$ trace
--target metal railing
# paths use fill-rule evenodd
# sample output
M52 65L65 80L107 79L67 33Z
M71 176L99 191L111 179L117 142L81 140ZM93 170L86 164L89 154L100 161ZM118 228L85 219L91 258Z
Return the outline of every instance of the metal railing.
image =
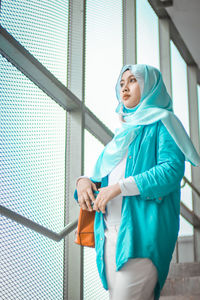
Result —
M195 228L200 228L200 217L198 216L191 210L182 202L181 201L180 209L181 215ZM182 186L181 184L181 188L183 188L187 183L191 188L194 192L195 192L198 197L200 197L200 193L198 189L184 176L183 179L184 182Z
M54 232L43 226L19 214L1 205L0 206L0 214L6 217L15 221L20 224L25 226L26 227L47 237L57 242L61 241L64 238L77 227L78 222L78 218L76 221L70 223L66 226L65 226L63 230L62 230L58 233Z
M199 198L200 196L200 191L187 179L184 175L183 179L184 183L181 187L183 188L185 185L186 184L188 184L197 195Z
M78 219L73 222L70 223L66 226L58 233L54 232L43 226L17 213L1 205L0 206L0 214L8 218L13 220L22 225L51 239L57 242L61 241L64 238L77 227L78 221ZM190 224L196 228L200 228L200 217L199 217L192 211L182 202L181 202L180 206L181 204L180 210L181 214ZM181 187L183 188L187 183L200 198L200 192L185 176L183 177L184 183Z

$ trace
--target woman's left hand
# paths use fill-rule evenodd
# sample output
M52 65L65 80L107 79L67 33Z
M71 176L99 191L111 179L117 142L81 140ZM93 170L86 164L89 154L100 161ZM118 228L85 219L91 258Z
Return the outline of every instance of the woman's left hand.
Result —
M115 197L121 193L121 191L119 183L116 183L116 184L101 188L98 189L99 192L94 202L93 210L95 210L99 212L105 213L105 208L107 203Z

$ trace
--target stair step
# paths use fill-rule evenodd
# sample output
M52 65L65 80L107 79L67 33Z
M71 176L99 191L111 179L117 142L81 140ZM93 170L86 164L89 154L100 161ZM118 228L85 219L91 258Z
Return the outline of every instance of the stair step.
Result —
M171 262L169 271L168 276L168 278L187 277L194 276L200 276L200 263L198 262L191 262L189 263L172 263Z
M161 300L200 300L200 294L196 295L192 295L188 296L190 295L185 296L181 295L171 296L162 296L158 299Z
M167 279L163 288L161 292L161 296L174 296L178 295L178 296L182 295L184 296L188 295L188 298L190 295L197 296L195 295L200 295L200 276L192 276L194 277L175 278L167 278Z

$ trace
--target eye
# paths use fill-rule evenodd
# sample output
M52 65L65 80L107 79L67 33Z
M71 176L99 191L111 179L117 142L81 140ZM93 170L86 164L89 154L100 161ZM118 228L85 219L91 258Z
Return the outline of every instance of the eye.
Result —
M131 82L135 82L137 80L135 78L131 78L130 81Z
M124 86L123 85L123 83L120 83L120 87Z

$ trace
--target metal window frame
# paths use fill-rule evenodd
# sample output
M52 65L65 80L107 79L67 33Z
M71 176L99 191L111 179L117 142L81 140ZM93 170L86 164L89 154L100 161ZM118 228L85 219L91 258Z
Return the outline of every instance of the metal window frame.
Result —
M195 66L187 65L187 74L188 96L188 100L189 118L189 122L190 136L193 143L198 152L200 151L200 145L199 122L198 104L197 85L197 67ZM200 230L194 227L194 261L199 262L200 262ZM191 171L192 183L193 185L198 187L199 186L200 178L200 168L195 167L191 165ZM192 191L193 212L198 216L200 216L200 202L198 197L194 191Z
M66 117L67 121L66 126L66 198L66 216L65 220L66 224L77 218L79 211L79 207L73 198L76 178L83 173L84 153L84 113L82 109L78 110L71 110L66 113ZM84 84L84 62L85 40L85 34L84 30L85 26L85 0L69 0L69 9L68 48L67 80L67 87L81 100L82 108L83 106ZM71 299L83 299L83 248L75 244L73 235L69 235L65 240L64 273L65 274L63 283L64 291L64 300Z
M180 34L177 29L170 17L166 9L159 0L148 0L149 3L152 7L155 12L159 18L160 19L167 19L169 20L170 34L170 39L173 41L180 53L187 65L192 65L197 67L197 81L200 85L200 69L198 68L196 63L186 45Z
M123 38L123 65L128 64L136 64L137 60L137 56L136 35L136 0L122 0L123 16L123 32L122 30Z
M171 62L170 43L170 26L169 19L165 18L166 19L162 19L158 18L159 26L159 52L160 66L160 70L168 92L171 97L172 95L172 87L171 68Z

